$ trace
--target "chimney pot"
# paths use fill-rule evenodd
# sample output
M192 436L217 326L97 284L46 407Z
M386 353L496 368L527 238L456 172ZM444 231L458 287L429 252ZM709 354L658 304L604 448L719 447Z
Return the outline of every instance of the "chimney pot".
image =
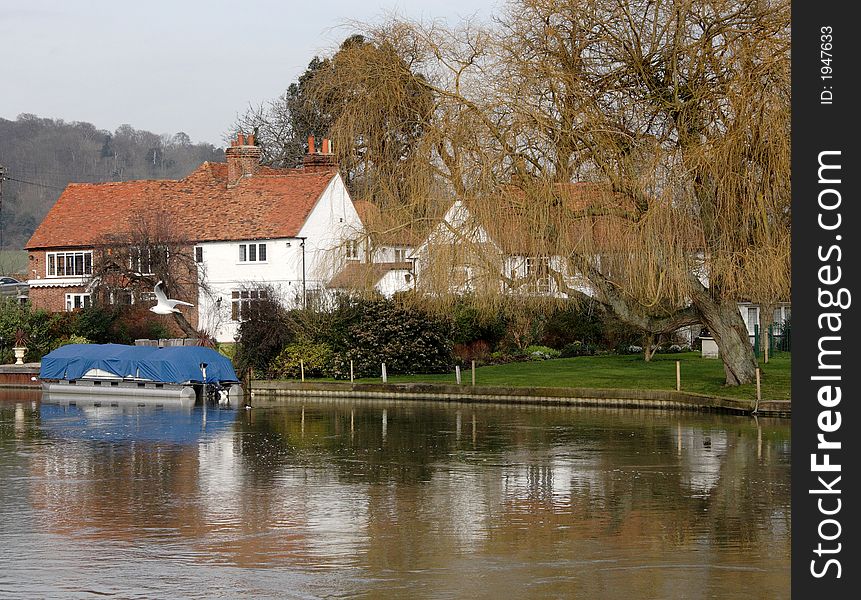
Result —
M323 138L322 143L322 154L326 155L330 154L329 143L329 139L327 138Z
M227 187L233 187L238 184L243 177L252 177L258 170L261 153L261 149L253 144L255 135L249 133L246 137L243 133L238 133L236 139L231 143L231 147L225 151L228 169L228 176Z

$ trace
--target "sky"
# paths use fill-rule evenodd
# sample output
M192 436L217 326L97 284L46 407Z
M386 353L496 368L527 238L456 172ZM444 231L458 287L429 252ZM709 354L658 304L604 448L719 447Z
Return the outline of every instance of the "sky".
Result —
M333 0L298 2L290 0L148 0L144 2L121 0L0 0L0 54L3 58L0 82L0 118L14 119L23 112L41 117L90 122L98 128L112 131L122 124L160 134L188 133L193 142L207 142L223 147L224 137L240 112L280 95L305 68L314 55L328 54L355 29L348 22L376 22L393 13L415 19L442 19L453 25L465 18L489 19L503 0L378 0L363 1Z

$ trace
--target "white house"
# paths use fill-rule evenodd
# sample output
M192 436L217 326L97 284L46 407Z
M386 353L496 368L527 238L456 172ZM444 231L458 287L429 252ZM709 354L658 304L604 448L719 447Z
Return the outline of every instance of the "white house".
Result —
M543 255L534 251L529 239L511 235L517 215L504 215L504 208L492 219L483 219L474 214L468 205L458 199L446 212L440 221L416 248L411 257L414 262L417 288L429 291L444 289L457 293L483 292L564 298L568 295L566 288L589 294L593 292L584 279L570 269L565 258ZM551 273L556 274L560 279L554 278Z
M241 135L226 152L227 163L205 163L180 181L138 181L115 183L69 185L29 241L31 301L36 306L56 311L87 307L92 302L93 250L108 237L132 230L136 221L149 216L166 216L174 228L181 230L197 263L200 283L193 298L183 298L197 304L185 316L220 341L234 341L244 308L272 291L297 307L312 301L348 261L363 262L365 252L361 221L335 164L328 140L324 140L319 153L311 137L303 168L275 169L259 166L260 149Z
M587 279L572 269L563 256L542 255L534 250L540 245L526 235L511 202L512 192L503 190L499 202L489 215L478 215L462 200L455 201L439 222L418 245L410 257L415 266L414 277L416 289L432 294L442 289L458 294L483 292L562 298L574 291L592 296L596 293ZM591 184L558 185L561 199L574 210L580 210L597 188ZM762 307L740 299L738 306L753 344L757 327L761 328L763 322ZM614 246L606 222L603 227L592 228L590 232L592 247L611 253ZM784 324L790 321L791 314L789 302L779 302L773 308L772 322L776 324L775 335L782 335ZM684 328L678 332L687 337L690 343L697 334L700 328ZM583 234L575 225L571 232L576 240ZM697 275L707 286L708 278L704 270Z
M415 266L412 260L418 237L410 224L399 224L389 216L382 214L379 208L370 202L362 200L353 202L363 226L364 260L355 259L347 261L342 270L333 277L328 286L330 290L351 292L355 291L366 292L373 290L389 298L397 293L415 289Z

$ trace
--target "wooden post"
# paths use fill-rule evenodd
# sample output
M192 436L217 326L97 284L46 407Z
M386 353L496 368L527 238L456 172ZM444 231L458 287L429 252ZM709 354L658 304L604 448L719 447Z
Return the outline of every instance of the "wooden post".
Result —
M382 381L383 383L387 383L387 377L386 364L383 362L381 365Z
M304 382L305 380L304 366L304 362L305 361L301 360L300 361L301 381Z
M456 381L457 385L461 385L461 375L460 366L456 364L455 369Z
M472 386L476 386L476 371L475 362L473 359L471 362L471 378Z
M354 362L351 358L350 363L350 380L352 384L354 381Z
M769 331L770 327L766 327L764 330L764 362L767 364L769 361L769 344L770 338Z
M761 401L761 389L760 370L758 367L756 370L756 401L753 413L755 415L758 411L758 406Z
M681 387L680 366L680 361L676 360L676 391L680 391Z

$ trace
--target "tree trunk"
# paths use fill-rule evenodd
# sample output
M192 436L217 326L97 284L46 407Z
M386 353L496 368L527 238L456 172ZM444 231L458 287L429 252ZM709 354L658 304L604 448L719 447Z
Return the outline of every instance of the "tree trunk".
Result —
M650 362L657 350L661 340L661 334L646 334L644 338L644 358L645 362Z
M737 304L734 300L716 301L707 294L696 293L694 297L694 303L701 313L704 325L708 328L715 340L724 366L726 377L726 384L731 386L754 382L757 363L745 324L739 312Z
M179 313L172 313L173 318L176 323L187 337L192 338L196 338L200 337L199 333L187 320L183 314Z

